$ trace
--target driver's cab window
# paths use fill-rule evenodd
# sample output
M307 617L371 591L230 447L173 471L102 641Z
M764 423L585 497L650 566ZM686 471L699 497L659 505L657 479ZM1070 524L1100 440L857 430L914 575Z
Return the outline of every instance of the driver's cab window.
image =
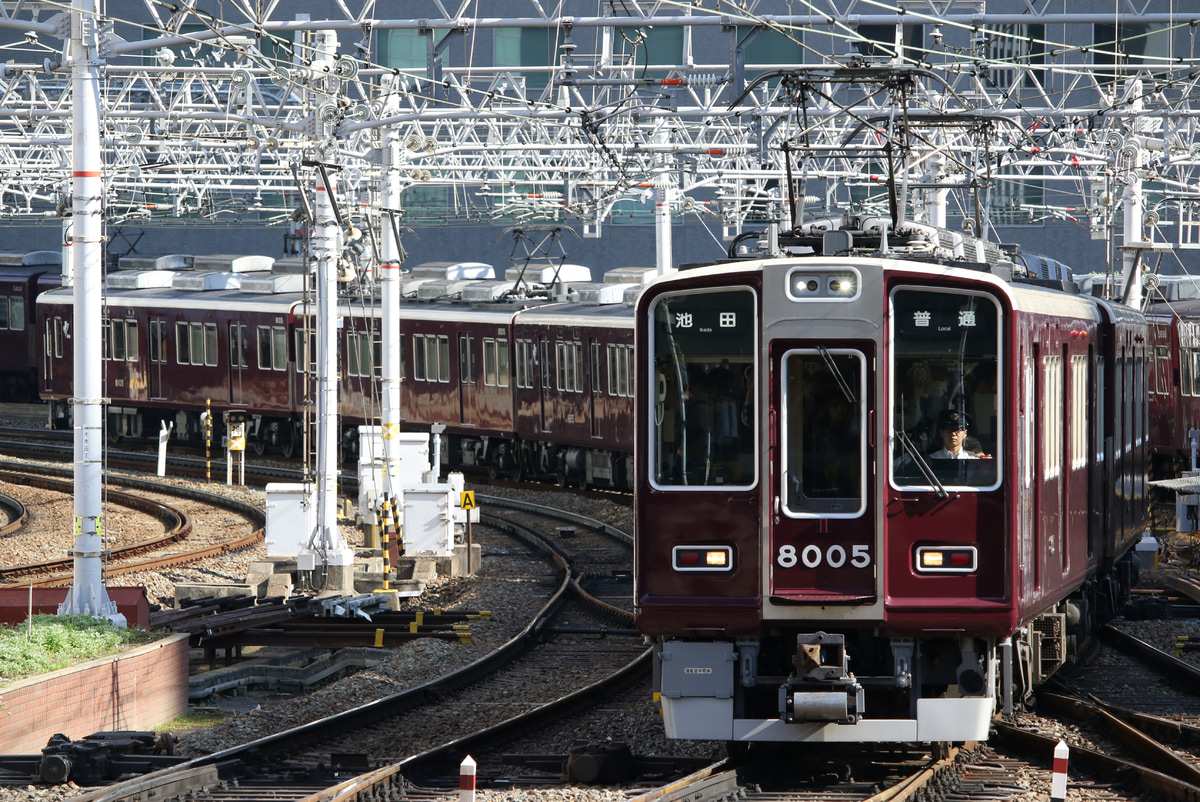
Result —
M998 487L1000 474L1000 412L1003 396L1000 384L999 306L993 297L976 293L900 288L891 297L892 354L890 370L892 389L892 448L893 484L902 487L944 488L948 486L981 489Z
M720 486L749 487L756 483L756 420L754 358L757 339L756 298L750 289L666 294L653 305L650 457L651 481L655 486L678 489Z

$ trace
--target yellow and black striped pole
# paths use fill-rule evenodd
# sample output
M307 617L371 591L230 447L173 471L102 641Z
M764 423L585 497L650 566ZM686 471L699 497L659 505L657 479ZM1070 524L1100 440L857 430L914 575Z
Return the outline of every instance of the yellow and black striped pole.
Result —
M392 512L393 504L391 499L384 499L382 506L382 543L383 565L383 591L390 591L390 575L391 571L390 560L390 538L392 523Z
M212 434L211 399L206 399L206 409L204 417L205 440L206 450L206 482L211 482L211 448Z

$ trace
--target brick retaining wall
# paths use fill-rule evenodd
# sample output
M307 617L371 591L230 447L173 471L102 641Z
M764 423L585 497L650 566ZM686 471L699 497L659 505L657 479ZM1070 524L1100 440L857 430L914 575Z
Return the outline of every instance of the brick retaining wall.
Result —
M95 732L122 730L149 730L187 712L188 706L189 648L188 635L180 634L122 653L18 681L0 688L0 754L38 754L52 735L59 732L76 741Z

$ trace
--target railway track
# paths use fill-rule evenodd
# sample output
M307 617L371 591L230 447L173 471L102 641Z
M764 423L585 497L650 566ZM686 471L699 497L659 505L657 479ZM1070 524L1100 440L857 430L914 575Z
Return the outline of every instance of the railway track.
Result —
M433 681L377 701L239 746L195 759L180 767L86 793L80 802L186 797L196 799L299 799L347 780L347 771L357 776L366 762L404 767L388 779L386 769L372 781L357 777L356 784L382 794L383 783L412 788L415 775L436 786L451 779L447 767L453 767L453 788L458 789L457 764L466 751L502 750L516 741L518 734L563 718L577 724L581 709L606 705L637 682L649 682L649 653L633 634L630 613L586 591L587 577L601 573L592 559L599 553L607 566L623 548L627 566L630 552L623 544L603 548L607 527L576 527L573 538L549 537L544 530L558 528L559 520L529 519L537 513L514 511L515 502L505 502L507 520L489 521L527 544L525 548L546 559L547 571L538 582L547 586L548 598L541 610L518 634L493 654ZM559 679L566 674L578 675L572 694L540 699L535 694L551 675ZM421 730L444 733L447 720L458 720L463 732L459 736L417 749Z
M1095 793L1103 791L1115 799L1150 793L1161 800L1200 800L1200 727L1187 723L1200 712L1197 690L1200 686L1200 669L1110 624L1101 633L1101 641L1081 664L1061 673L1038 692L1037 716L1018 716L1015 721L996 721L998 740L1006 751L1036 755L1047 762L1060 738L1069 741L1071 773Z
M165 531L163 536L111 549L106 570L111 575L161 569L194 563L204 559L248 547L262 540L266 514L257 507L217 494L129 477L109 475L106 482L139 492L126 492L109 489L107 495L112 503L132 509L162 520ZM185 542L193 529L190 516L180 509L146 497L146 493L175 497L231 511L251 522L252 532L241 537L196 548L162 554L170 546ZM12 483L44 488L70 495L74 489L70 470L24 463L2 462L0 466L0 479ZM6 567L0 570L0 583L19 583L24 586L47 586L59 584L73 570L73 558L68 558ZM155 556L137 559L146 554Z

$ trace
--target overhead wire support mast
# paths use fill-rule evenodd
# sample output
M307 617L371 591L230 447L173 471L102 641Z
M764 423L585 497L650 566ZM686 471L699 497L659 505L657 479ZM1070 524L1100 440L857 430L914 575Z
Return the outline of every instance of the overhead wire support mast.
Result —
M72 584L58 610L60 615L83 614L106 618L123 627L127 622L111 600L103 582L104 526L102 489L103 475L104 421L102 335L103 186L100 141L99 92L100 61L97 50L98 0L74 0L70 16L70 34L65 55L71 66L72 113L72 204L73 234L70 241L74 278L74 370L76 394L74 400L74 570Z

